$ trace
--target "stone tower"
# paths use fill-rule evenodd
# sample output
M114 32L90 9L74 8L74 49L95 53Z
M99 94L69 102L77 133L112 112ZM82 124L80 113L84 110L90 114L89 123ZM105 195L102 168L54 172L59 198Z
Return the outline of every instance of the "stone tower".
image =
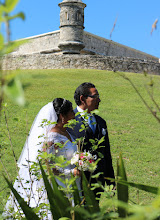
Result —
M59 4L60 9L61 7L60 14L60 39L58 47L62 50L63 54L79 54L81 50L85 47L83 43L83 39L84 19L84 9L86 6L87 5L83 3L82 0L64 0L60 3Z

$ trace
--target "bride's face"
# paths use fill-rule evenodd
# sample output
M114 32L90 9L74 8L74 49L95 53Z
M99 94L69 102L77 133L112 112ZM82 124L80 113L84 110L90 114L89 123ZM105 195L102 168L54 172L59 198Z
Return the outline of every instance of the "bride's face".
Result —
M72 107L67 114L63 116L65 121L64 123L66 124L69 120L74 119L75 119L75 114Z

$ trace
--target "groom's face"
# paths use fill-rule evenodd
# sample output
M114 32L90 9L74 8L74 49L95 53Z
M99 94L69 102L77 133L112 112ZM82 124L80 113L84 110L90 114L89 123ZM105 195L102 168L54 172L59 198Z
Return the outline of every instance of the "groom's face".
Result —
M85 99L85 109L88 109L88 112L90 112L96 109L98 109L100 101L101 101L99 95L99 94L96 88L90 88L89 91L90 91L88 95Z

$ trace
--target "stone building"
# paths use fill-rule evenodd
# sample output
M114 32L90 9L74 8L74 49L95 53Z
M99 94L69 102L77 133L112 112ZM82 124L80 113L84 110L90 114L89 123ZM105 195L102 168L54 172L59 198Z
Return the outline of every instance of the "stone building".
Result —
M84 31L84 10L86 6L81 0L64 0L59 4L60 10L60 30L59 30L44 34L27 38L28 42L21 46L4 60L3 69L15 69L19 68L24 69L40 69L75 68L102 69L123 71L138 72L146 71L150 73L154 73L159 74L160 70L159 58L120 44L115 42L92 34Z

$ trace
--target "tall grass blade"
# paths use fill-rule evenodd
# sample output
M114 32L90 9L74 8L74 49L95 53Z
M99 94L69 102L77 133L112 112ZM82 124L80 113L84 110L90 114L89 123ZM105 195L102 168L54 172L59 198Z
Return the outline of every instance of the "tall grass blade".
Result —
M73 194L74 202L75 206L78 205L80 205L81 201L79 191L75 180L74 182L73 180L72 187L74 191ZM73 176L72 178L74 178Z
M76 209L79 209L81 205L81 200L78 188L76 182L77 181L73 181L72 185L73 191L74 206L78 208ZM80 213L74 212L74 216L76 220L80 220L85 219L82 217L84 217L82 213L78 212ZM83 207L81 210L84 209ZM74 178L73 176L72 178Z
M52 172L50 170L50 175L51 181L53 188L53 192L56 199L59 204L60 208L64 211L64 215L66 216L66 208L70 207L71 205L68 199L65 194L62 190L59 190L58 185ZM67 216L70 217L70 213L68 211L67 214L68 212Z
M117 194L118 200L122 201L126 203L128 203L128 186L124 185L122 185L122 184L118 182L117 185ZM117 174L118 180L122 180L127 181L127 178L125 169L122 157L122 155L120 152L119 159L117 161ZM125 209L120 207L118 207L118 212L120 217L126 217L127 213Z
M134 182L128 182L124 180L119 180L118 183L122 184L122 185L134 187L141 190L152 193L153 194L157 194L155 195L159 194L159 190L160 190L158 187L150 186L142 184L132 183Z
M33 209L28 206L27 202L24 201L24 200L18 193L14 188L13 186L5 176L4 177L9 187L17 200L21 208L24 213L27 220L31 220L32 219L37 220L41 219L34 213Z
M47 192L48 198L50 205L51 212L54 220L57 220L62 217L68 217L70 218L71 216L69 211L66 211L66 210L70 204L68 200L58 188L57 184L52 174L52 186L51 185L48 180L47 175L46 175L42 166L40 162L39 163L43 179L45 186L45 188ZM52 187L53 186L53 189Z
M90 213L95 213L100 211L99 205L97 201L93 192L94 191L91 191L87 180L85 175L83 171L82 174L82 188L84 193L86 204L87 205L86 208Z
M91 214L83 207L76 207L74 208L75 216L75 220L84 220L91 219ZM78 215L78 219L77 217Z

